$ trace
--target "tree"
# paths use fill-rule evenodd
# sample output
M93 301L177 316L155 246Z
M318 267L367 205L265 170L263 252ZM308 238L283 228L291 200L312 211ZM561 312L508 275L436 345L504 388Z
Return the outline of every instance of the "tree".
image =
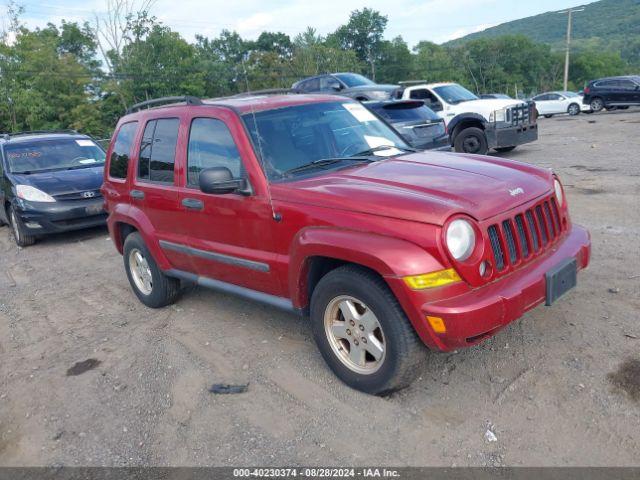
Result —
M381 55L383 36L388 21L387 17L372 9L368 8L363 8L365 9L352 11L348 23L340 27L332 34L328 37L327 42L331 46L335 46L344 50L353 50L360 61L365 62L369 65L370 75L374 81L376 77L376 63L380 61Z
M134 40L123 48L118 63L113 63L114 73L121 80L120 87L128 103L133 103L157 97L185 94L201 96L205 93L204 72L198 68L195 47L167 27L159 25L154 25L146 37Z
M399 36L390 41L382 41L380 45L380 57L377 75L381 81L394 84L404 80L408 80L411 76L413 68L413 60L412 55L406 43L401 36Z

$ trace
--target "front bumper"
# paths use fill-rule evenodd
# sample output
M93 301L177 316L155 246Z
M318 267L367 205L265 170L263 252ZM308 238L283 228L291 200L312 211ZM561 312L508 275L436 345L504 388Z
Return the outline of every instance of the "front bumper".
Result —
M575 258L579 270L586 268L589 262L591 245L589 233L582 227L574 225L566 237L545 255L508 275L478 289L470 289L463 293L450 298L435 300L431 299L433 293L428 290L420 291L411 290L404 286L402 279L388 280L420 337L430 348L445 351L471 346L495 334L501 329L527 312L545 301L546 291L545 273L568 259ZM433 331L426 320L427 315L443 318L446 328L446 333L438 334Z
M538 139L538 133L537 124L533 123L534 124L527 124L503 127L492 125L487 126L486 131L487 140L489 148L496 148L516 146L535 141Z
M39 235L69 231L105 225L107 216L103 208L103 199L100 197L86 200L79 200L59 201L50 203L34 202L29 202L22 200L16 200L14 205L27 233L31 235Z

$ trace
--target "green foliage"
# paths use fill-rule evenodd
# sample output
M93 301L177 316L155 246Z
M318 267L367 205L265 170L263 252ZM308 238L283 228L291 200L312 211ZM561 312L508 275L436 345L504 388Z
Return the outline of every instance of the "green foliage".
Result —
M383 40L383 34L388 21L387 17L382 15L378 12L369 8L365 8L351 12L348 24L340 27L332 34L327 38L327 42L330 46L339 48L343 50L351 50L355 52L359 60L368 64L370 70L369 72L372 79L376 80L376 64L381 60Z
M558 50L566 18L557 14L548 14L503 25L462 40L440 46L423 40L411 51L402 37L384 40L387 17L369 8L353 11L347 22L325 38L309 27L293 39L281 32L264 32L254 41L243 39L238 33L224 30L215 38L197 36L195 42L190 43L145 11L127 14L115 41L107 47L89 25L64 21L58 26L49 23L45 28L27 29L20 23L21 7L9 2L7 32L0 32L0 131L35 129L73 128L101 137L108 137L117 120L132 103L156 97L189 94L209 98L266 88L286 88L302 78L323 73L349 71L366 74L382 83L397 83L403 80L420 79L429 82L451 81L460 83L478 93L495 92L529 94L561 87L564 61L564 54ZM624 73L640 64L639 0L604 0L589 5L576 19L576 51L571 55L570 87L579 90L589 79ZM627 13L615 15L602 9L614 7ZM597 22L587 19L589 11L600 15ZM615 35L609 26L616 21ZM104 69L98 58L105 60Z
M584 10L573 15L572 27L573 49L578 52L582 50L620 52L623 59L631 65L640 67L640 0L601 0L584 5ZM479 38L494 38L505 35L522 34L536 42L549 44L553 49L559 51L565 48L567 22L567 15L555 11L509 22L451 41L448 45L460 45ZM633 43L632 48L627 47L630 39Z

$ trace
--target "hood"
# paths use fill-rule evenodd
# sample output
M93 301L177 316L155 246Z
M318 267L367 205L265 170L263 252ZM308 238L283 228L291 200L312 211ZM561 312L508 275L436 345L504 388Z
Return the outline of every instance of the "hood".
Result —
M374 85L365 85L347 88L346 91L353 92L379 91L393 92L401 88L397 85L381 84L376 84Z
M472 108L476 106L480 106L488 109L491 111L498 110L507 107L517 105L524 103L523 101L514 99L477 99L457 104L458 107L463 105L468 106Z
M85 168L70 170L64 170L27 174L10 174L14 184L22 184L32 186L52 196L86 191L89 190L97 190L101 187L103 180L104 166Z
M273 185L272 192L274 200L312 205L334 209L346 210L441 225L454 213L465 213L480 221L493 217L549 192L552 188L552 171L522 163L498 158L448 153L420 152L344 169L307 179Z

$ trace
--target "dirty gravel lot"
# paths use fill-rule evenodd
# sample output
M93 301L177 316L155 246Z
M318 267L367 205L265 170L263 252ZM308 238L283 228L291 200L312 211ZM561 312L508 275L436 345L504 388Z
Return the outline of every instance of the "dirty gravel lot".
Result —
M640 108L599 114L540 120L540 141L520 148L506 156L557 170L564 182L574 221L589 227L594 242L591 268L579 275L579 287L551 308L540 307L480 346L451 354L432 353L420 379L407 389L388 398L371 397L346 388L328 371L315 347L306 321L261 305L198 288L189 289L175 306L156 311L145 308L131 292L119 257L103 228L46 239L27 249L16 249L5 226L0 229L0 465L366 465L640 465L640 403L633 375L614 375L640 354ZM247 394L219 396L206 391L215 382L250 383ZM67 369L90 358L97 360L76 367L68 377ZM498 441L484 439L489 427Z

